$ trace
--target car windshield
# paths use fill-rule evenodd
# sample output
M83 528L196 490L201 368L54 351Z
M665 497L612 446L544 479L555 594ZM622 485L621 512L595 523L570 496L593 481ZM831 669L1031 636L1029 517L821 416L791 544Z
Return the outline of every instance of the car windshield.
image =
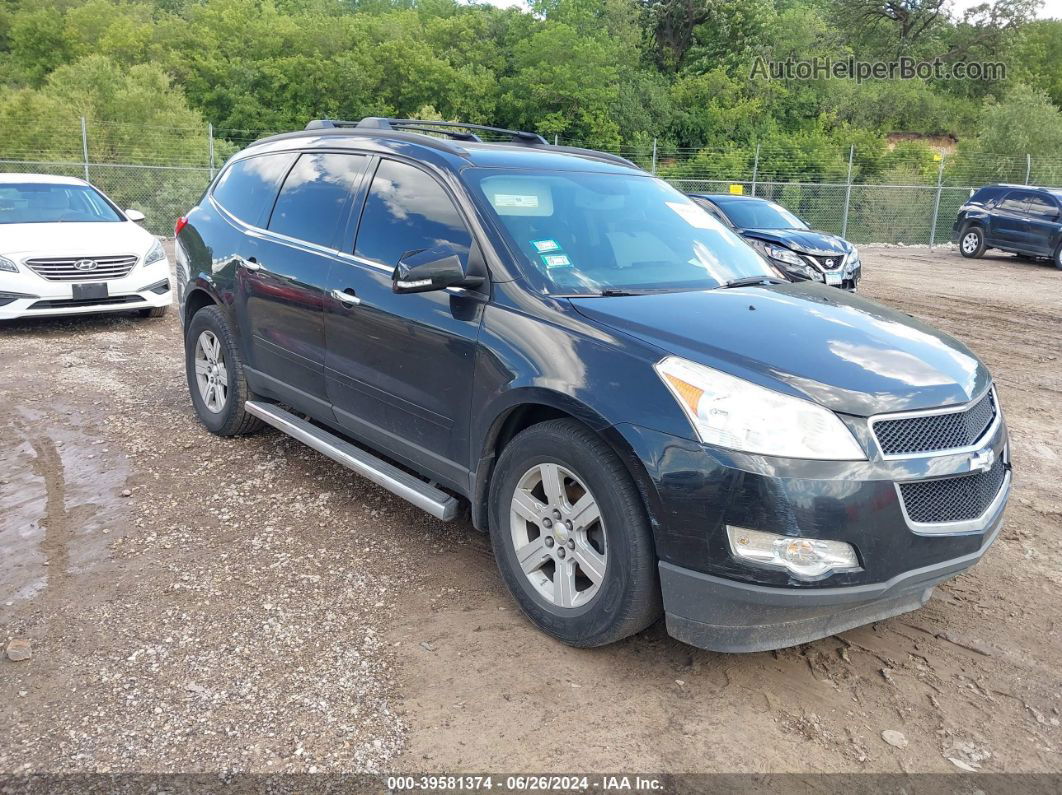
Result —
M71 222L115 222L125 220L99 192L89 186L72 184L22 183L0 183L0 224Z
M743 200L739 201L720 202L719 206L735 226L746 229L807 229L806 224L786 209L772 202L756 200Z
M708 289L750 276L778 276L754 250L700 207L662 181L648 176L573 172L540 172L470 169L463 176L474 185L527 267L548 292L557 295L599 295L607 292Z

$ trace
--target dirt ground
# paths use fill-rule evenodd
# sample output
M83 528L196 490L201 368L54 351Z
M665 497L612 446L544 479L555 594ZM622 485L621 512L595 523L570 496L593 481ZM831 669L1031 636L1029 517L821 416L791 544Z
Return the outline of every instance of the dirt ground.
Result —
M659 625L614 646L593 650L568 649L539 633L519 614L496 572L488 541L468 524L438 522L275 431L233 440L213 437L197 423L186 392L177 318L153 320L117 316L0 324L0 637L30 640L32 660L0 662L0 771L105 771L704 772L925 771L1058 772L1062 767L1062 494L1062 271L1002 255L968 262L949 249L865 248L863 293L930 321L967 342L992 368L1010 427L1016 483L1003 534L980 565L940 588L923 610L778 653L729 656L696 650L670 639Z

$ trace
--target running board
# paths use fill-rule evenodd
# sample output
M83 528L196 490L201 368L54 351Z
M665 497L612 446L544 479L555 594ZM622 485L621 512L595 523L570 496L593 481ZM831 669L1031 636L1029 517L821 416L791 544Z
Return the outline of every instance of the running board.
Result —
M245 407L246 411L394 494L444 521L455 519L458 512L458 500L454 497L335 435L273 404L246 400Z

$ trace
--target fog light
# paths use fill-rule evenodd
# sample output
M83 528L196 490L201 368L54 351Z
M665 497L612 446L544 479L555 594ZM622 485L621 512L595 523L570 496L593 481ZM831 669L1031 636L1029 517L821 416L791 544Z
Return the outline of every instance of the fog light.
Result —
M830 572L850 571L860 568L854 548L845 542L787 536L742 528L726 526L731 553L738 559L760 566L784 569L801 578L816 578Z

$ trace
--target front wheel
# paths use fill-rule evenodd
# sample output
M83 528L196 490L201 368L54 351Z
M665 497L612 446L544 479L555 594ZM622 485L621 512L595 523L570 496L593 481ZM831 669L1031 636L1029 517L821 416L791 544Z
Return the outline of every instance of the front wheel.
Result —
M500 456L490 489L490 530L495 556L505 583L525 614L543 631L572 646L587 647L605 645L642 630L660 616L660 593L651 531L640 494L620 460L601 438L575 420L556 420L535 425L514 437Z
M145 318L160 318L166 315L168 307L166 306L161 306L159 307L149 307L138 310L139 316Z
M965 228L960 237L959 245L960 253L963 257L970 258L978 258L982 256L986 249L983 232L979 227L969 226Z
M1056 248L1052 257L1052 261L1056 268L1062 270L1062 242Z
M233 436L254 432L264 426L261 420L246 412L243 405L251 396L244 376L242 363L235 337L222 310L216 306L209 306L197 312L189 323L185 339L187 378L193 404L199 419L211 432L223 436Z

